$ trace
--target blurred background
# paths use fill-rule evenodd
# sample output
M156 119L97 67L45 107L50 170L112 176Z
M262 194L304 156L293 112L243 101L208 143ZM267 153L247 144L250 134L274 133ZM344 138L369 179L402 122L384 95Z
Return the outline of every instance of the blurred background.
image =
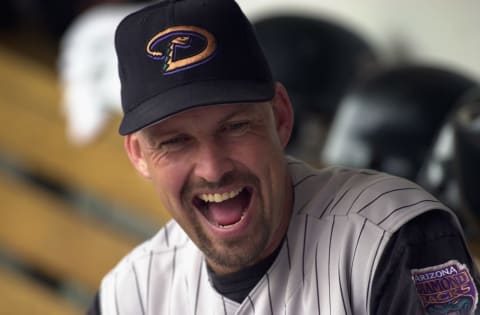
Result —
M154 234L169 218L147 182L134 172L124 153L122 139L117 133L120 116L119 88L113 44L114 27L128 13L142 6L147 2L84 0L71 1L3 0L0 5L0 247L0 314L83 314L105 273L136 244ZM285 84L294 103L296 126L286 153L300 157L319 167L336 164L385 171L417 182L452 208L458 214L473 252L479 255L480 179L480 40L478 36L480 2L473 0L380 1L326 0L237 0L253 23L276 78Z

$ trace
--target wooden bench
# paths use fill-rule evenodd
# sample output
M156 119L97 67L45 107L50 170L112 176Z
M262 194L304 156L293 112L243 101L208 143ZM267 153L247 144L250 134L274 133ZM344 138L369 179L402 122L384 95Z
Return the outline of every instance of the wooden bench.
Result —
M28 267L33 267L35 271L40 273L60 283L69 283L83 289L86 295L92 296L99 286L101 278L129 251L142 240L136 238L85 215L49 193L17 178L6 176L0 176L0 199L2 203L0 226L0 247ZM2 307L0 302L0 313L3 314Z
M22 275L0 267L0 294L1 298L0 305L0 314L14 314L23 315L38 314L61 315L76 315L85 314L84 310L69 303L44 287L34 282Z
M0 223L0 243L3 247L8 249L21 259L32 264L50 276L56 279L80 282L86 285L91 292L98 287L101 277L124 255L140 240L128 235L81 213L68 204L59 200L47 192L13 177L3 176L0 180L0 199L2 203L2 213Z
M85 147L76 147L69 143L65 135L65 123L60 106L60 91L55 72L52 70L16 55L7 49L0 46L0 151L27 167L30 171L67 187L88 193L112 205L132 211L133 216L142 216L147 220L160 226L165 223L169 216L158 200L150 183L139 176L129 163L123 149L122 139L116 132L118 117L102 136L94 143Z
M114 118L104 134L92 144L84 147L76 147L69 143L65 135L65 121L60 109L60 90L54 70L19 55L0 45L0 201L0 269L0 314L82 314L88 303L84 301L95 293L103 276L129 251L144 237L109 221L109 215L117 215L136 220L154 228L149 233L159 228L170 218L160 203L150 183L135 172L124 153L122 139L117 133L119 117ZM74 286L83 296L74 307L62 292L53 291L44 284L2 266L2 253L12 255L16 263L64 286ZM36 182L28 180L31 176L66 190L68 194L55 194ZM78 203L77 196L88 199L88 203ZM95 215L100 206L104 210L103 217Z

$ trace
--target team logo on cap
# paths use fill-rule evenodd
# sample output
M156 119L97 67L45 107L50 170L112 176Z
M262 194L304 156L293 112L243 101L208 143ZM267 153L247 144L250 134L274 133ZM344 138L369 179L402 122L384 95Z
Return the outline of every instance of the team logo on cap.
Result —
M155 35L148 43L146 49L147 55L154 59L161 61L163 74L171 74L189 69L205 63L213 58L216 48L216 42L214 36L207 31L201 28L193 26L175 26L166 29Z

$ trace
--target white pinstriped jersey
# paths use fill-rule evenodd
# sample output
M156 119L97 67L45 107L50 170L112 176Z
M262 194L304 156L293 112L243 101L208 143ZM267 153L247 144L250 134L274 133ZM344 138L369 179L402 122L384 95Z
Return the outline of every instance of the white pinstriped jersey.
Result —
M357 170L338 168L315 170L299 161L289 158L289 167L295 189L295 199L292 219L281 249L274 263L241 304L223 297L210 284L203 255L175 222L171 221L152 238L138 247L122 260L102 281L100 292L101 311L103 315L152 314L320 314L369 314L371 288L376 268L385 247L393 233L408 221L422 213L434 209L449 210L417 185L400 178L368 170Z

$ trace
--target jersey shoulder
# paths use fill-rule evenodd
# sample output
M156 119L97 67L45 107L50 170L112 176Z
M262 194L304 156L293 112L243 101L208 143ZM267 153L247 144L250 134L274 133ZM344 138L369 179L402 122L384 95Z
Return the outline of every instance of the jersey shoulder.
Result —
M112 270L110 273L114 273L126 268L129 269L128 265L136 262L153 253L156 254L168 253L184 246L189 242L188 237L175 221L171 220L164 225L155 235L137 246L119 261L117 265Z
M394 232L406 222L421 214L430 210L443 210L453 214L447 207L417 184L403 178L372 170L332 166L321 169L315 169L296 161L289 162L295 189L296 212L320 219L326 219L332 216L359 216L387 231Z
M176 291L179 291L178 286L183 284L192 264L201 258L199 252L178 224L172 220L150 239L139 245L123 258L103 279L100 286L100 303L102 314L141 314L151 307L163 307L163 301L167 301L173 285L177 284ZM166 309L162 309L159 313L165 313Z
M135 266L140 264L144 264L149 260L152 255L161 255L168 256L172 251L176 251L180 248L182 248L187 245L189 241L188 237L175 221L171 220L164 226L151 238L145 241L134 248L118 262L116 266L109 271L102 281L102 285L114 278L118 278L122 275L134 272Z
M133 313L141 313L144 306L142 303L149 294L147 288L151 287L157 287L158 283L163 284L169 283L170 272L180 260L179 255L182 258L187 255L185 248L191 247L190 242L187 236L174 220L170 221L150 239L139 245L124 257L118 263L102 280L99 291L102 314L116 314L118 309L129 310Z

